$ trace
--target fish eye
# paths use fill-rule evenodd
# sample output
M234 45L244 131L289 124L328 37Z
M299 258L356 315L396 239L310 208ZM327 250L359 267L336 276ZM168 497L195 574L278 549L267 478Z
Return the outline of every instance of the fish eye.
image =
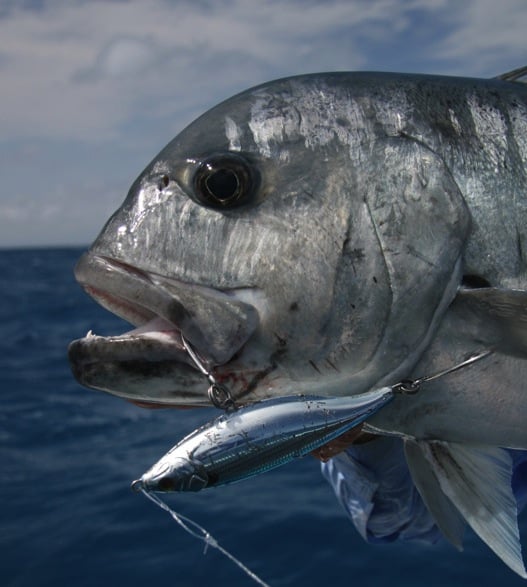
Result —
M200 203L213 208L224 209L243 205L250 201L255 192L257 182L254 167L243 156L233 153L225 153L212 156L201 162L194 176L193 186L196 197Z

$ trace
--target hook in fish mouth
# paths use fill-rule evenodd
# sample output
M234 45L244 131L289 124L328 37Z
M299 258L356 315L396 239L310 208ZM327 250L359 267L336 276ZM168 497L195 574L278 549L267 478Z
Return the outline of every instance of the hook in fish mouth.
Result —
M253 288L241 288L225 291L187 283L139 269L120 261L88 252L81 258L75 270L76 277L85 290L102 306L136 326L133 330L117 336L97 336L90 332L84 338L71 342L69 349L69 357L74 375L81 384L113 393L143 403L197 405L208 403L206 392L207 381L197 368L183 341L183 337L199 354L208 370L227 364L238 355L260 325L258 310L251 304L241 300Z

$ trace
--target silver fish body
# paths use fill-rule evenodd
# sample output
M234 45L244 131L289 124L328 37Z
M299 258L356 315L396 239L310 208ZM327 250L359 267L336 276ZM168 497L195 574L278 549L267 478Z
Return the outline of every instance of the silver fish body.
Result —
M102 304L140 328L126 336L85 338L71 344L70 355L76 377L84 384L137 401L166 405L202 405L208 403L205 382L180 347L182 333L208 362L217 379L228 386L240 403L297 393L333 396L359 393L450 364L448 337L435 338L461 284L489 284L495 288L525 291L526 227L527 88L522 83L396 74L340 73L309 75L280 80L251 89L215 107L183 131L151 163L133 185L124 204L109 221L75 271L79 282ZM504 419L527 409L525 392L512 389ZM410 417L389 422L389 432L418 433ZM493 409L495 398L480 395L476 419ZM500 443L507 446L527 447L526 435L518 432ZM419 364L425 352L436 341L436 364ZM480 348L471 336L460 346L463 355ZM442 439L463 439L459 427L442 431ZM490 332L484 341L493 344L497 335ZM495 382L477 384L490 392ZM465 412L460 398L453 409Z
M179 491L197 491L207 487L217 486L242 480L285 464L312 451L356 426L389 403L395 395L391 388L386 387L353 397L331 398L294 396L261 401L221 416L196 430L179 442L132 486L136 489L164 492Z
M499 447L527 450L527 87L515 73L493 80L378 73L321 73L268 82L224 101L187 127L155 157L134 183L126 199L77 266L76 278L97 301L138 328L116 337L88 336L69 345L74 374L81 383L137 402L170 406L208 405L207 381L185 351L183 340L188 340L216 381L228 388L237 405L297 393L329 397L349 396L443 370L476 352L492 349L492 357L427 385L417 396L396 398L366 422L370 432L404 438L408 465L420 493L444 533L455 544L461 543L455 522L460 513L507 564L523 577L510 459Z

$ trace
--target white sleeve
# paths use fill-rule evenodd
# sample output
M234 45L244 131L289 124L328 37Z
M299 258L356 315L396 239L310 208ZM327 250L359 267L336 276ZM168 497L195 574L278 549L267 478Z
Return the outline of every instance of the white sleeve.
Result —
M412 481L405 459L402 442L399 438L381 437L364 444L352 446L322 465L322 473L332 486L337 497L362 537L369 542L390 542L398 539L407 541L414 540L430 543L437 542L441 535Z

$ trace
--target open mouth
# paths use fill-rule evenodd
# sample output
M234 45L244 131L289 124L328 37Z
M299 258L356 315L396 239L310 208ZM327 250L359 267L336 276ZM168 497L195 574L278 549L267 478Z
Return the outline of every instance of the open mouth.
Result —
M88 333L87 337L71 342L69 349L69 357L74 375L81 384L126 397L131 396L147 403L155 397L155 403L172 402L176 397L178 403L194 403L197 395L205 397L207 382L186 350L182 337L193 346L208 369L227 363L246 343L258 326L258 313L253 306L239 300L235 291L225 292L176 280L141 270L120 261L86 252L79 261L75 270L76 278L86 291L105 308L129 322L137 328L120 335L104 337Z

